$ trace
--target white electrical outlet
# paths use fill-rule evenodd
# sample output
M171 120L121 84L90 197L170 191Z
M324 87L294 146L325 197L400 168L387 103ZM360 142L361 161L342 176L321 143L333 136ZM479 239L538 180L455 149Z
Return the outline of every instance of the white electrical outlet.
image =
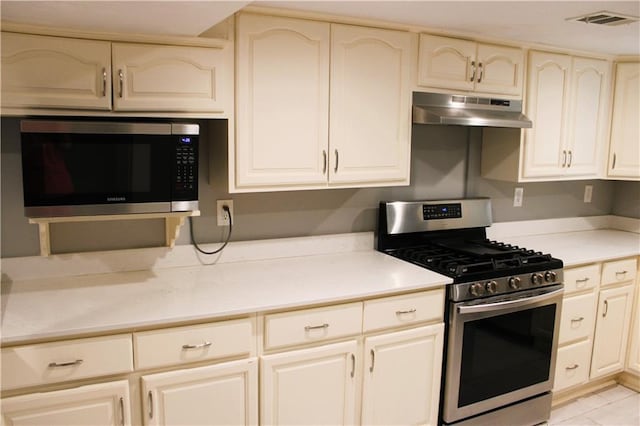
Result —
M230 223L230 218L233 224L234 217L233 200L217 200L217 208L216 212L217 218L217 226L228 226ZM223 206L227 206L229 209L229 215L223 208Z
M514 191L514 195L513 206L516 207L521 207L523 202L523 193L524 189L521 187L516 187Z
M592 202L593 186L594 185L585 185L584 196L584 203L590 203Z

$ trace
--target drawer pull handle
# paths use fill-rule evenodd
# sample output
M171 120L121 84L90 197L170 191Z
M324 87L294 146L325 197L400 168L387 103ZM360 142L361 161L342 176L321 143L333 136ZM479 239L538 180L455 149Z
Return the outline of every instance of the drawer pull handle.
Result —
M579 283L585 283L589 281L589 277L584 277L586 278L578 279L575 280L576 284Z
M355 355L353 354L351 354L352 368L350 375L351 378L354 378L355 372Z
M184 350L195 349L205 348L208 347L212 345L212 342L206 341L203 343L194 345L186 344L182 346L183 351Z
M580 318L571 319L572 324L574 322L580 322L584 320L584 317L578 317Z
M416 312L416 309L414 308L415 309L405 310L396 311L396 315L398 315L411 314Z
M74 366L79 365L83 363L83 359L78 359L74 361L62 362L63 363L53 362L49 363L48 366L50 368L56 368L61 367Z
M329 325L328 323L323 323L325 324L314 326L306 326L304 327L305 331L308 331L320 329L326 329L330 326Z
M153 419L153 395L151 391L148 391L148 407L149 405L148 411L149 419Z
M618 277L620 275L626 275L628 271L626 270L622 270L624 271L619 271L615 272L616 277Z
M574 370L578 368L580 366L577 364L575 364L569 367L565 367L566 370Z
M369 369L370 372L373 372L375 364L375 353L373 349L370 350L371 360L371 365Z

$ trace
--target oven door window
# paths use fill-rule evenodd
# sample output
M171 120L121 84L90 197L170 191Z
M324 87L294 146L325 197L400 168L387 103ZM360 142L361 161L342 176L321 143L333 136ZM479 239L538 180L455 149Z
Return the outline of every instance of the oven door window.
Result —
M460 370L460 382L458 406L462 407L482 401L549 380L553 349L554 326L556 315L556 304L548 305L470 321L464 323L462 356Z
M172 160L171 156L172 140L170 135L43 134L44 133L22 133L23 174L25 206L49 206L56 205L154 202L170 201Z

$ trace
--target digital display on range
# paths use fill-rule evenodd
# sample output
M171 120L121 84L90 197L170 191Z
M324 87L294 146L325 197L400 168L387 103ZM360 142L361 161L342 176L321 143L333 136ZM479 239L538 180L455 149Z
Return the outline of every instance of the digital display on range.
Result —
M423 205L423 219L426 220L443 219L460 218L462 217L461 206L460 202L455 204L441 204Z

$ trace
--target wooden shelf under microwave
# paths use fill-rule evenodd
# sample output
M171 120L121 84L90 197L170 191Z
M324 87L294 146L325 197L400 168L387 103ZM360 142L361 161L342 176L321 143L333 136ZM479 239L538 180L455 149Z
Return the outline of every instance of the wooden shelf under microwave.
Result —
M41 256L47 256L51 255L50 235L50 224L54 223L100 221L125 220L152 219L156 219L160 218L165 219L165 245L168 247L174 247L176 239L179 235L180 229L184 222L186 217L200 215L200 211L196 211L163 213L152 213L130 214L108 215L82 216L58 217L30 218L28 223L38 224L39 228L40 248L40 252Z

